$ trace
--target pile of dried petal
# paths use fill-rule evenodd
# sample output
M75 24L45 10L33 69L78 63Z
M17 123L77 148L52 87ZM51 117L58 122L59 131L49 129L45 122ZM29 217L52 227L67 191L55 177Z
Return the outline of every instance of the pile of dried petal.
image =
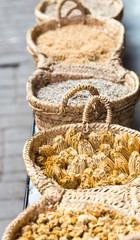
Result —
M44 145L39 148L39 152L35 162L39 165L46 176L52 178L58 182L61 186L68 189L85 188L91 188L99 186L114 185L120 185L125 184L135 179L140 173L140 162L139 145L139 141L137 137L132 135L130 136L127 134L123 135L119 134L113 136L111 132L101 132L99 134L92 132L85 138L84 134L80 132L76 133L75 128L69 128L65 134L65 138L61 135L56 136L53 140L53 145Z
M37 93L37 98L43 101L57 105L59 105L60 104L65 93L71 88L78 85L79 84L89 84L94 87L98 89L100 96L104 97L110 100L110 101L119 98L123 97L130 93L130 89L128 87L109 81L108 81L101 79L85 79L81 80L71 80L65 81L49 84L48 85L44 87L39 89ZM72 105L73 104L85 104L91 95L88 91L84 90L77 93L70 100L69 98L68 104Z
M140 231L140 225L137 219L133 216L129 217L123 215L115 210L111 210L99 204L94 207L89 205L84 211L80 210L75 210L63 209L59 207L56 209L48 210L45 214L40 214L35 222L31 222L27 225L22 228L19 234L15 239L22 240L59 240L57 239L64 240L71 239L78 240L82 239L87 240L118 240L120 236L128 235L130 233L136 231Z
M99 62L103 62L110 58L112 53L115 49L117 45L118 39L116 35L114 37L109 35L104 29L94 28L96 27L80 24L75 25L69 25L58 28L54 30L48 30L47 32L43 33L37 38L36 43L41 51L49 57L50 57L55 61L63 61L69 63L76 63Z

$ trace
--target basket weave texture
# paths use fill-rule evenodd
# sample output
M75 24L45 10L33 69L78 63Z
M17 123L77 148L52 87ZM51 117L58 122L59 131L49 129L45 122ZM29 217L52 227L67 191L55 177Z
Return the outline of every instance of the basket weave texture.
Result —
M35 10L35 14L37 22L40 22L52 20L55 18L48 15L45 12L47 9L48 8L53 5L55 8L55 6L57 3L57 1L51 1L51 2L47 0L43 0L36 6ZM122 1L120 0L115 0L115 1L115 5L114 3L114 1L110 0L110 1L105 0L103 1L107 6L108 4L108 8L110 8L110 4L111 5L114 4L113 6L113 12L108 13L108 9L105 10L104 16L113 18L120 21L122 17L123 13L123 10L124 6ZM92 8L92 1L90 0L86 1L82 1L83 5L90 5L91 9L89 7L90 12L94 11L94 6L96 6L95 2ZM96 14L101 15L98 12L98 8ZM97 2L97 7L98 5L98 0ZM51 14L54 15L54 12Z
M129 133L127 134L133 135L131 134L138 136L140 142L140 132L133 130L132 129L120 126L121 125L110 124L112 116L111 108L110 107L110 103L104 98L102 98L98 96L94 96L94 97L90 99L88 103L86 104L83 115L83 123L81 124L71 124L60 126L47 130L40 132L34 136L29 139L26 143L23 150L23 157L27 172L31 179L33 183L38 189L41 193L42 194L47 193L51 199L50 193L51 194L56 194L54 198L55 199L57 199L64 191L68 191L69 192L75 196L75 193L78 191L77 197L80 196L79 194L81 191L81 200L83 194L87 195L88 191L90 196L91 191L95 192L93 191L95 190L64 190L56 181L52 179L47 177L42 171L40 167L36 165L35 161L36 157L37 152L38 154L39 147L45 144L52 144L53 138L60 134L63 136L70 127L74 127L76 132L83 132L86 137L91 131L94 131L98 133L101 131L106 131L108 130L114 134L124 134ZM90 107L91 104L99 99L102 103L104 103L107 110L107 112L106 123L88 123L89 117L88 111ZM126 188L126 186L122 186L116 187L118 186L112 186L111 188L117 189ZM52 193L50 192L51 188L52 189ZM103 188L99 188L97 189L101 189ZM109 198L108 201L110 201ZM53 190L55 189L56 191ZM104 202L104 197L103 200Z
M123 84L131 89L131 93L121 98L116 99L111 101L112 115L112 123L120 124L129 127L133 119L134 107L138 100L140 92L139 79L135 73L127 70L120 66L114 65L106 66L102 64L94 64L94 68L89 66L83 68L79 67L78 69L72 65L67 72L67 68L65 72L61 71L61 68L53 66L55 67L51 73L45 70L37 69L32 75L29 79L26 86L27 92L27 99L32 109L35 113L35 117L36 123L40 131L41 130L60 125L70 124L72 122L74 123L81 122L84 105L67 105L68 99L72 97L77 91L87 89L94 95L98 95L98 91L92 87L88 85L80 85L75 88L69 90L64 96L61 104L56 106L55 104L48 103L37 98L37 91L41 88L51 83L65 81L71 79L86 79L90 78L97 79L102 79L110 81L117 83ZM91 122L100 121L105 121L106 112L105 108L98 102L95 115L91 107L89 111L89 117Z
M20 228L32 221L36 220L39 214L59 204L60 207L63 208L76 210L77 209L85 209L88 203L94 206L98 203L103 204L103 205L112 209L115 209L128 216L134 215L140 221L140 176L132 182L122 186L113 186L99 187L92 189L80 189L72 190L64 189L58 185L55 181L43 175L39 167L35 163L35 155L38 150L39 146L45 143L50 143L54 137L58 134L64 134L67 129L72 126L78 131L82 131L86 134L93 130L98 132L101 130L108 130L115 134L118 133L123 133L136 134L140 140L140 133L131 129L125 128L118 125L110 124L112 115L111 111L110 104L106 99L96 96L89 100L84 110L83 117L83 124L76 124L61 126L40 132L28 140L24 146L23 155L24 160L27 171L30 177L33 182L43 195L40 200L30 207L25 210L7 227L3 235L2 240L11 240L15 239L16 234L20 231ZM88 124L88 109L93 102L98 100L102 101L107 109L106 123L103 124L99 123ZM140 232L135 232L125 237L119 240L140 240Z
M116 36L117 40L116 47L112 52L110 58L106 59L107 63L116 59L120 60L122 57L124 53L124 37L125 31L123 25L119 22L113 19L97 16L99 17L95 17L88 15L87 16L88 9L83 6L78 0L70 0L73 1L77 4L76 7L77 8L81 11L82 15L83 16L77 16L67 19L69 18L62 18L61 15L61 11L62 7L66 0L64 0L59 3L58 10L58 20L52 20L39 24L36 25L29 30L27 34L27 46L29 51L33 57L36 64L36 67L44 67L44 61L46 64L46 68L50 69L51 66L55 64L59 64L59 62L52 61L52 59L43 53L39 48L36 43L37 38L42 34L50 30L60 28L61 26L65 26L73 24L79 24L83 22L85 25L92 25L94 29L95 27L102 30L100 31L104 31L111 37L112 35L112 37ZM61 71L64 67L65 70L65 65L66 65L62 60L61 63ZM76 64L78 67L78 65L82 65L83 68L85 65L83 62L82 64Z
M58 201L55 201L48 198L47 195L42 196L40 200L25 210L14 220L9 225L6 229L3 235L2 240L13 240L22 227L32 221L35 221L40 213L46 212L47 210L52 208L58 204L63 208L75 210L78 209L84 209L89 204L94 206L98 203L104 204L106 206L112 209L116 209L126 215L133 214L139 219L140 217L140 208L139 210L140 202L140 178L137 178L134 182L125 186L106 187L102 187L89 190L80 191L76 190L70 191L71 190L66 190ZM119 240L140 240L140 232L135 232L124 237Z

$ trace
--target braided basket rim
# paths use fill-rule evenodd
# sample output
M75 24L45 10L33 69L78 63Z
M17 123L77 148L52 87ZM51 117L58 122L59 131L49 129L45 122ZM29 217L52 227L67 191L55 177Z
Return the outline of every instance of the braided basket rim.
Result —
M41 0L37 6L36 6L35 10L35 14L37 22L41 22L50 20L51 19L55 19L52 17L47 16L47 14L45 14L45 11L47 7L47 4L50 2L47 0ZM108 17L116 19L120 21L121 21L121 20L123 13L124 5L122 1L123 0L114 0L119 4L118 7L113 7L116 9L116 13L112 14L113 15ZM105 1L107 0L103 0Z
M19 232L20 228L22 227L30 221L35 219L39 214L41 212L44 210L47 211L47 209L51 209L51 208L56 206L59 202L55 204L50 202L48 198L46 196L42 196L39 201L38 201L31 206L29 206L16 217L6 228L4 232L1 240L13 240L15 235ZM140 240L140 232L133 232L135 233L131 233L126 236L119 238L119 240Z
M118 43L116 47L112 52L112 56L107 60L110 60L119 57L121 58L124 50L124 41L125 29L123 25L118 21L114 19L106 17L96 16L97 17L88 15L84 18L83 16L76 16L69 19L64 18L64 19L61 20L61 24L63 25L76 24L82 21L83 19L88 25L88 20L91 24L91 21L96 22L98 22L98 27L99 25L99 23L104 23L104 27L106 25L108 30L108 24L111 28L113 25L113 29L119 28L119 30L117 30L119 34L119 38ZM42 55L46 56L46 62L48 57L43 53L40 50L37 46L36 43L36 38L41 34L45 32L50 29L50 25L51 27L53 26L57 27L60 24L58 20L50 20L48 21L42 22L35 25L27 32L26 39L28 49L37 63L39 62L38 57L39 54L44 54ZM62 60L61 64L65 66L65 65ZM56 64L60 62L54 62ZM53 60L50 58L49 58L49 59Z
M44 143L43 136L45 139L45 144L48 138L50 142L56 135L62 134L63 135L70 127L74 127L76 131L80 131L84 132L82 123L78 123L76 124L71 124L63 125L49 129L45 129L45 130L39 132L32 137L27 140L24 146L23 151L23 158L26 169L29 176L33 183L40 192L42 194L44 194L48 188L48 184L50 184L49 187L50 187L54 186L53 191L58 189L59 193L62 193L64 190L56 181L52 179L47 177L41 170L39 166L36 165L34 161L33 162L30 156L31 154L32 153L34 157L34 153L31 152L32 146L35 142L36 148L38 151L36 143L41 139L41 144L43 144ZM89 123L88 126L88 132L92 131L107 130L111 131L113 133L127 133L132 135L132 134L136 135L139 139L140 141L140 132L132 129L115 124L111 124L109 125L106 123L99 123L95 122L97 123ZM40 144L39 142L39 146L41 146ZM50 195L51 197L51 192Z
M57 80L57 74L50 73L46 71L38 69L30 76L27 82L26 87L26 97L30 105L33 109L34 111L34 107L38 110L44 112L58 113L59 111L60 104L58 105L41 100L36 97L32 89L33 82L36 78L40 76L40 75L45 76L49 79L49 84L51 84L51 78L54 76ZM121 111L131 105L135 105L138 100L140 93L140 84L138 76L133 72L129 71L124 68L120 66L116 67L115 73L117 77L117 71L123 72L123 70L126 74L125 77L128 73L130 75L129 76L133 82L135 87L131 92L123 97L113 100L110 101L112 107L112 111ZM66 108L66 112L71 112L76 111L83 110L84 104L79 104L75 105L68 105ZM95 63L94 66L95 68L103 70L106 69L110 71L110 74L114 70L112 66L110 64L110 68L107 67L109 66L104 66L100 65L100 66ZM69 79L74 79L74 74L67 74L70 76L65 78L68 80ZM79 79L88 79L88 77L83 78L81 75L79 78L75 77L75 81ZM95 75L91 78L95 79L100 77L96 77L96 72ZM106 79L107 77L107 73L105 71L104 75ZM62 76L65 77L65 74L62 73ZM136 97L135 104L134 101L134 97ZM128 82L126 81L124 76L124 82ZM122 80L121 77L120 80ZM102 79L104 78L103 76Z

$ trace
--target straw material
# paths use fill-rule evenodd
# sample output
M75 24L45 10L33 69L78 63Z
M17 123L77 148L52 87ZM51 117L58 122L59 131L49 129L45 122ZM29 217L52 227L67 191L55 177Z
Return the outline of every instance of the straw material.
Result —
M58 82L65 81L71 79L86 79L90 78L97 79L102 79L113 82L123 84L131 89L131 93L123 97L116 100L111 100L112 116L113 118L112 123L116 123L125 126L129 127L133 119L134 107L138 100L140 92L139 80L137 76L134 72L129 71L118 65L114 65L106 66L102 64L94 64L94 68L87 65L85 68L77 68L73 65L67 65L66 69L61 70L61 67L54 65L54 69L50 72L43 70L36 70L29 79L26 86L27 92L27 99L32 109L35 113L35 117L36 123L40 131L41 130L51 127L73 123L81 122L84 105L67 105L68 99L72 97L77 91L81 90L86 89L90 90L91 94L96 95L98 94L97 90L92 88L86 85L85 86L77 87L77 89L70 89L65 95L60 105L56 106L55 104L48 103L38 99L37 96L37 91L41 88L45 86L54 82ZM105 121L106 110L101 104L97 104L98 108L95 114L92 109L90 109L89 116L91 122L100 121Z
M35 162L36 156L39 150L39 147L46 144L50 144L51 145L53 140L56 136L62 134L60 135L64 136L66 132L70 127L74 127L76 132L82 132L85 134L85 138L92 130L98 133L102 131L110 130L113 134L123 134L127 133L131 135L133 134L134 135L138 136L140 142L140 132L133 130L129 128L123 127L119 125L111 124L112 114L110 106L110 103L104 98L102 98L98 96L93 96L95 97L91 98L85 107L83 115L83 123L81 124L71 124L60 126L47 130L40 132L34 136L29 139L26 143L23 150L23 157L27 172L31 179L34 184L43 195L46 191L47 188L48 193L51 194L48 189L50 188L53 189L58 189L57 198L59 193L63 192L64 189L61 187L59 185L56 181L47 177L43 172L39 166L37 166ZM89 109L92 104L97 101L101 101L105 106L107 110L107 112L106 123L92 123L88 124L89 118ZM80 190L78 191L83 191L84 193L84 190Z
M54 16L53 18L54 12L52 13L52 17L46 14L45 13L45 12L49 6L56 5L56 2L58 1L51 1L51 2L47 0L43 0L36 6L35 10L35 14L37 22L41 22L45 21L54 20ZM123 10L124 6L122 1L120 0L115 0L115 4L114 5L114 1L110 0L111 1L106 0L102 0L103 4L102 2L103 5L104 3L108 5L108 7L109 9L111 4L112 6L112 3L114 7L112 12L110 13L108 13L108 8L104 14L104 16L110 17L120 21L122 17L123 13ZM92 2L93 1L89 0L84 1L86 0L82 1L83 5L88 6L86 7L90 6L91 8L91 10L89 7L89 9L92 14L92 10L94 11L94 4L93 9L92 8ZM98 8L96 14L101 15L98 12Z
M27 34L27 46L29 51L33 57L36 64L36 67L40 67L44 68L44 63L45 61L45 68L50 69L51 72L51 67L54 63L55 65L60 64L61 66L61 71L64 69L65 72L65 66L68 66L62 60L59 64L59 62L53 62L51 58L47 58L49 57L43 53L39 48L36 43L37 38L43 33L44 33L52 29L56 29L61 26L65 26L73 24L79 24L82 22L85 24L95 27L99 29L104 29L105 32L111 37L117 36L118 41L116 45L116 48L112 52L110 58L105 60L107 63L115 59L121 59L124 53L124 37L125 31L123 25L119 22L113 19L97 16L99 17L93 17L89 15L86 15L88 10L77 0L71 0L77 3L76 9L77 8L82 12L82 16L78 16L70 18L71 19L65 18L61 18L61 12L62 6L66 0L64 0L59 3L58 10L58 20L50 20L50 21L39 24L36 25L29 30ZM76 64L76 66L80 65L83 67L87 65L83 63L84 64ZM43 55L42 57L40 56Z
M84 210L88 203L94 206L99 203L100 203L112 209L116 209L125 215L130 215L128 216L135 215L140 221L140 177L131 183L125 186L121 186L99 187L94 189L86 190L65 190L64 194L61 197L58 202L50 200L46 195L41 197L41 199L33 205L29 207L20 214L18 216L15 220L12 221L6 229L3 235L2 240L13 240L19 232L21 228L26 225L30 222L36 220L39 214L45 212L49 209L59 204L63 208L75 210L80 209ZM140 240L140 232L133 232L127 236L119 238L121 240Z
M35 155L38 151L39 146L51 143L54 137L59 134L64 134L66 130L70 127L75 127L75 130L84 132L86 134L93 130L97 132L101 131L108 130L115 134L118 133L123 133L136 134L140 140L140 133L136 131L116 125L110 124L112 116L110 104L107 100L98 96L94 96L96 97L91 98L85 108L83 115L83 124L76 124L61 126L48 130L46 130L35 135L27 141L24 147L23 153L23 157L27 171L30 177L33 182L43 195L39 201L30 207L25 210L7 227L3 235L2 240L14 240L21 227L30 222L36 220L39 214L59 204L60 207L63 208L76 210L77 209L85 209L88 203L94 206L99 203L103 205L112 209L115 209L128 216L134 215L140 221L140 176L132 182L122 186L113 186L99 187L91 189L82 189L70 190L61 188L55 181L43 175L39 167L35 163ZM88 109L93 102L99 100L104 104L107 109L106 123L102 124L98 123L91 124L87 124L88 120ZM134 233L130 234L126 237L119 239L122 240L140 240L139 231Z

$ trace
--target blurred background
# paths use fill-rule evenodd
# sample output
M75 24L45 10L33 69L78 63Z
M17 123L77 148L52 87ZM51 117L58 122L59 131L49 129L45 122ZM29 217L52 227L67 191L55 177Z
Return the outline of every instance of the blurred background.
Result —
M22 158L22 150L25 142L30 136L32 120L32 113L26 100L26 83L28 78L34 70L34 63L31 55L27 52L26 45L26 33L29 28L36 23L34 13L34 9L40 0L1 0L0 3L0 77L0 239L6 226L22 211L23 207L26 177L26 173ZM124 14L122 22L126 29L126 50L123 62L125 67L136 72L140 77L140 28L139 30L140 22L140 0L124 0L125 7L124 10ZM140 100L136 106L134 120L132 126L135 129L140 130Z

